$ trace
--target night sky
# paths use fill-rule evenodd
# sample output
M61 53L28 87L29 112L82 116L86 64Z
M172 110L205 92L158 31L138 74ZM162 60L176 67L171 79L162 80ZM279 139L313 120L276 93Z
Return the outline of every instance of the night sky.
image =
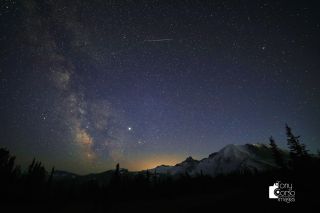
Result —
M6 147L17 157L17 161L24 166L28 165L34 156L48 168L54 165L57 169L72 171L80 174L103 171L113 168L118 161L122 167L132 170L151 168L161 164L174 164L190 156L201 159L229 144L267 143L271 134L282 148L286 146L285 123L289 124L311 151L315 152L320 146L320 72L320 19L319 6L309 1L152 1L60 0L55 1L29 0L0 0L0 147Z

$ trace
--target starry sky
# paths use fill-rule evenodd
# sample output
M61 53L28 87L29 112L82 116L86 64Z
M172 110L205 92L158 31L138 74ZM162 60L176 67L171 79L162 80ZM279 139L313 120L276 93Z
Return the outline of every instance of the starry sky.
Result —
M57 169L70 171L82 174L102 171L113 168L118 161L122 167L132 170L140 170L163 164L174 164L190 156L200 159L228 144L267 143L271 134L282 148L286 146L284 126L288 123L312 152L320 148L320 115L319 56L320 20L319 5L311 1L243 1L157 1L57 0L1 0L0 8L0 147L6 147L17 156L17 161L24 166L29 164L34 156L49 168L54 165Z

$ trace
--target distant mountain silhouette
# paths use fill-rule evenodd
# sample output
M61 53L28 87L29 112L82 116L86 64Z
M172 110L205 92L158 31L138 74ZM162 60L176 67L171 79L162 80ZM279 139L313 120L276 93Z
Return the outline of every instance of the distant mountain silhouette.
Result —
M152 175L156 174L161 175L169 175L173 176L186 175L186 174L191 176L206 175L213 177L223 174L251 172L251 173L271 170L278 167L275 162L271 148L269 145L261 144L253 144L237 145L231 144L226 146L219 151L211 154L206 158L199 160L195 160L190 156L183 161L173 166L167 165L161 165L154 168L137 172L130 172L126 169L120 169L120 172L128 176L132 176L149 173ZM111 180L115 170L109 170L104 172L85 175L79 175L63 171L57 171L53 174L56 180L63 179L76 179L81 182L86 182L92 180L96 181L100 184L108 184ZM281 150L281 152L286 160L288 159L289 155L287 151Z
M175 175L184 174L193 175L193 176L202 174L204 175L208 175L213 177L217 175L224 174L235 173L248 172L263 171L275 168L278 168L274 160L272 151L269 145L259 144L253 144L237 145L231 144L226 146L219 151L211 154L206 158L199 160L201 161L195 160L191 157L189 157L184 161L174 166L159 166L155 168L150 170L159 173ZM282 150L282 155L283 153L285 159L288 159L288 152Z

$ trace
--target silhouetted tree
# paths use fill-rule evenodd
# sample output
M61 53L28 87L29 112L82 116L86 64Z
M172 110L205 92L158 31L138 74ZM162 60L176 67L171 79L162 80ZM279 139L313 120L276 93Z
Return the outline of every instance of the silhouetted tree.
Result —
M120 167L119 162L116 166L115 174L118 176L120 175Z
M150 181L150 173L148 169L146 172L146 180L148 184Z
M0 148L0 178L1 184L3 184L5 185L15 180L15 179L18 175L20 172L20 167L15 166L15 156L10 155L10 153L7 149L3 148Z
M286 124L286 131L287 139L287 143L289 147L291 160L294 167L300 167L307 162L305 162L309 157L308 151L306 148L305 144L300 143L299 138L301 137L299 136L295 136L292 132L291 128Z
M53 178L54 173L55 171L55 167L52 167L52 168L48 181L48 185L51 185Z
M280 168L285 168L285 164L283 158L283 156L277 145L274 140L272 136L269 138L271 150L272 151L275 162Z
M40 161L36 161L35 157L30 165L29 164L28 171L28 182L31 184L42 184L45 182L47 174L47 172L44 167Z
M112 187L114 187L119 186L120 182L120 167L119 163L117 163L115 171L113 175L110 184L111 182Z
M157 177L157 173L156 169L154 169L153 180L152 179L154 187L156 184L157 186L157 181L158 181Z

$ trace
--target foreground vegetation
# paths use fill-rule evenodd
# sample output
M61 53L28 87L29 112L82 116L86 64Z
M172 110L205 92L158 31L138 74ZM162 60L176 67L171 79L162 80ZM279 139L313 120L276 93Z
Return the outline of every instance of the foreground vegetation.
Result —
M6 149L0 149L0 166L1 208L19 212L27 210L46 212L82 212L147 211L160 212L169 210L177 212L184 211L199 211L209 209L215 210L219 207L228 208L259 208L263 210L277 208L283 209L310 206L316 206L319 197L320 161L319 156L310 155L305 145L300 142L298 137L293 134L290 128L286 125L288 147L290 152L290 161L285 161L273 138L270 138L270 147L273 151L276 168L265 172L245 172L240 174L236 173L213 177L202 175L191 177L187 173L175 178L168 175L152 174L148 172L136 173L122 172L118 164L112 173L111 178L107 183L102 185L94 179L80 182L72 178L55 179L53 167L49 173L39 161L33 160L26 173L21 173L19 167L15 165L15 157ZM268 187L278 180L285 182L292 183L296 192L295 203L285 203L268 199Z

